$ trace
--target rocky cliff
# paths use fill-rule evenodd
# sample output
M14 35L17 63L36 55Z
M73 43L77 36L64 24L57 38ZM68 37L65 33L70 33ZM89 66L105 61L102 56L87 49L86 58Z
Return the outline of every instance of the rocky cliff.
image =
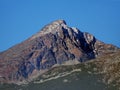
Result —
M67 65L71 64L71 65L84 62L91 59L101 56L105 54L110 54L108 53L116 52L118 48L110 44L106 44L96 39L93 35L86 32L83 32L78 29L74 27L69 27L64 20L57 20L53 22L52 22L44 27L36 34L19 44L16 45L5 51L0 53L0 82L13 82L27 80L31 79L45 72L56 65L66 64Z

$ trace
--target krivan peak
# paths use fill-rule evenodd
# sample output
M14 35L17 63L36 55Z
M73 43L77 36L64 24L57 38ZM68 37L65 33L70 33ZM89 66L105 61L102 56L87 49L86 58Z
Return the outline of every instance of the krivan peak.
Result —
M62 28L67 29L68 27L66 24L65 20L56 20L52 22L43 27L38 33L31 37L31 39L32 39L42 36L46 34L53 33L51 34L55 34L59 32L61 32L59 31L64 29Z
M54 24L61 25L65 24L66 26L66 24L65 20L59 19L61 20L56 20L51 23Z
M31 80L35 78L33 77L39 77L37 76L41 75L50 69L57 65L72 65L80 63L83 63L87 61L98 57L103 55L115 52L119 49L118 48L110 44L106 44L98 40L91 34L84 32L83 32L78 29L74 27L69 27L64 20L57 20L48 24L42 28L39 32L28 39L19 44L16 45L5 51L1 53L0 54L0 82L10 82L14 83L19 82L26 80Z

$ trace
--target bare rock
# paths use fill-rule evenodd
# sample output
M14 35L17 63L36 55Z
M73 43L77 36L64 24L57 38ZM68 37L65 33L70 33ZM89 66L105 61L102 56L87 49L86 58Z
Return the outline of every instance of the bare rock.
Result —
M106 44L98 40L92 35L88 33L84 32L82 32L78 29L73 27L68 27L65 21L63 20L57 20L49 24L42 28L39 32L28 39L19 44L16 45L5 51L0 53L0 82L13 82L22 81L27 79L27 80L35 76L32 76L34 71L44 71L48 70L54 66L55 64L59 64L60 65L68 61L70 65L70 61L72 66L73 62L81 63L97 57L107 53L115 52L118 48L112 45L108 44ZM42 73L37 73L40 74Z

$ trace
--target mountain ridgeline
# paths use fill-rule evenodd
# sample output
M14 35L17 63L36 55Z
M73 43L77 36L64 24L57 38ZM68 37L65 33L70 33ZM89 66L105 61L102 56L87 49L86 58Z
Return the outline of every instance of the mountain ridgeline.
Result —
M52 68L61 65L72 65L80 63L83 63L89 60L102 56L106 54L109 54L117 51L119 49L115 46L110 44L104 44L106 43L100 41L93 36L93 35L86 32L82 32L78 29L74 27L69 27L64 20L57 20L53 22L52 22L44 27L37 33L31 37L24 41L19 44L16 45L7 50L0 53L0 82L3 83L16 83L21 82L25 80L31 80L48 71Z

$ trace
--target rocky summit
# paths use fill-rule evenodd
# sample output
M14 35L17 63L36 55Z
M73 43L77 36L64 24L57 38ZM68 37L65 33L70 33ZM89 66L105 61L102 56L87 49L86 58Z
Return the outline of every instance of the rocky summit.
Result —
M56 66L63 65L72 65L80 63L83 63L87 61L101 56L107 54L112 53L117 51L119 49L115 46L110 44L104 44L106 43L100 41L93 36L92 34L85 32L83 32L78 29L74 27L69 27L64 20L57 20L45 26L37 33L31 37L24 41L12 47L7 50L0 53L0 82L3 83L16 83L21 82L27 80L31 80L46 72L50 69Z

